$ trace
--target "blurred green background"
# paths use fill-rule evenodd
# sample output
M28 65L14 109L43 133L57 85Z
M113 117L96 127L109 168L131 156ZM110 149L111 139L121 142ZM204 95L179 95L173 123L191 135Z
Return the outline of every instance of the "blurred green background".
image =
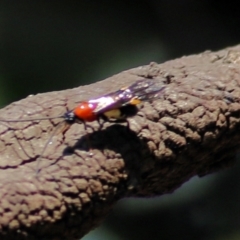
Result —
M232 1L186 1L159 1L153 0L139 1L36 1L2 0L0 4L0 107L25 97L30 94L71 88L101 80L123 70L146 64L152 61L160 63L167 60L207 50L216 50L240 43L240 22L238 2ZM196 177L172 194L152 199L125 199L119 202L108 217L100 227L83 238L85 240L123 240L127 239L132 240L158 239L167 240L177 239L182 240L240 240L240 163L233 168L200 179Z

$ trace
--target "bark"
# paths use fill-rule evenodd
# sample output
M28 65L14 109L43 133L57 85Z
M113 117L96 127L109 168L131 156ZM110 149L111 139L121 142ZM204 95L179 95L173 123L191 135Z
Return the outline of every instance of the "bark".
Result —
M1 110L1 119L21 119L60 116L81 101L117 90L142 78L152 78L167 85L161 98L150 103L142 104L137 115L129 119L129 129L127 124L105 123L101 130L97 122L89 123L86 134L83 124L76 123L70 126L58 124L62 119L22 122L0 122L0 214L0 239L78 239L97 226L104 218L114 204L123 197L150 197L172 192L195 175L202 176L232 165L240 143L239 127L240 121L240 45L217 52L208 51L201 54L184 57L161 64L152 63L146 66L128 70L103 81L91 85L63 91L40 94L13 103ZM55 129L54 135L42 155L42 150ZM41 171L36 175L37 164Z

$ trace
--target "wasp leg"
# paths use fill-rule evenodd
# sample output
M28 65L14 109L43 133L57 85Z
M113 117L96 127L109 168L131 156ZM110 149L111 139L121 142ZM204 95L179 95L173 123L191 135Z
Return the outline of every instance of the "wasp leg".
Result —
M51 142L53 138L57 133L62 126L64 126L64 128L68 128L68 125L65 124L65 122L61 122L57 124L57 125L51 134L49 138L45 144L42 150L36 160L36 168L35 172L36 178L38 178L42 169L40 166L41 161L45 152L47 148ZM57 160L52 163L48 165L48 166L52 165L58 161L59 160ZM61 131L61 132L65 131L65 129Z
M79 121L84 125L85 134L86 132L85 136L87 144L87 148L89 149L89 153L88 151L89 156L92 156L93 155L91 142L90 139L88 129L88 127L92 129L94 132L94 129L90 126L86 124L87 123L83 121Z
M99 117L97 120L97 121L99 125L99 130L103 130L102 129L104 125L105 121L108 121L102 117ZM102 120L104 121L101 121Z

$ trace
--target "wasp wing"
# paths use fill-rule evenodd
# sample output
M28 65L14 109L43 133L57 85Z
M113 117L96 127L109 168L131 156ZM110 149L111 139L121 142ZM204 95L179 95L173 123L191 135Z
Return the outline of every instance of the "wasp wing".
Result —
M135 83L129 87L130 90L132 94L129 104L131 104L132 100L135 99L139 100L139 102L144 101L151 101L155 99L157 99L161 97L163 90L167 87L163 83L149 79L143 79L145 80L140 80Z
M93 103L98 105L96 107L93 112L97 115L101 114L108 111L115 109L120 108L129 104L130 105L136 105L142 101L151 101L151 100L159 98L161 96L162 92L165 88L165 84L155 81L151 79L144 79L137 81L128 87L123 88L118 90L118 91L107 94L101 97L95 99L89 100L89 103ZM132 99L136 99L140 102L136 103L133 103Z

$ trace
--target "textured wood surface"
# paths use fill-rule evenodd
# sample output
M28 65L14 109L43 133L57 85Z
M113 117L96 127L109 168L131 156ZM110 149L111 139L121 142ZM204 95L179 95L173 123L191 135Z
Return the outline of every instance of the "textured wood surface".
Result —
M93 155L89 154L84 125L76 123L66 128L59 128L43 155L39 164L41 171L36 178L36 160L51 134L62 119L24 122L0 122L0 239L79 239L101 222L117 200L130 196L143 196L150 197L171 192L195 175L204 175L232 165L240 140L239 129L240 121L240 45L217 52L205 52L201 54L184 57L161 64L154 63L126 71L100 82L91 85L63 91L40 94L13 103L1 110L1 119L19 119L58 116L71 109L80 101L99 96L128 85L146 76L167 85L161 99L141 105L139 113L129 120L130 129L124 124L105 123L103 129L99 130L98 122L91 123L88 129Z

